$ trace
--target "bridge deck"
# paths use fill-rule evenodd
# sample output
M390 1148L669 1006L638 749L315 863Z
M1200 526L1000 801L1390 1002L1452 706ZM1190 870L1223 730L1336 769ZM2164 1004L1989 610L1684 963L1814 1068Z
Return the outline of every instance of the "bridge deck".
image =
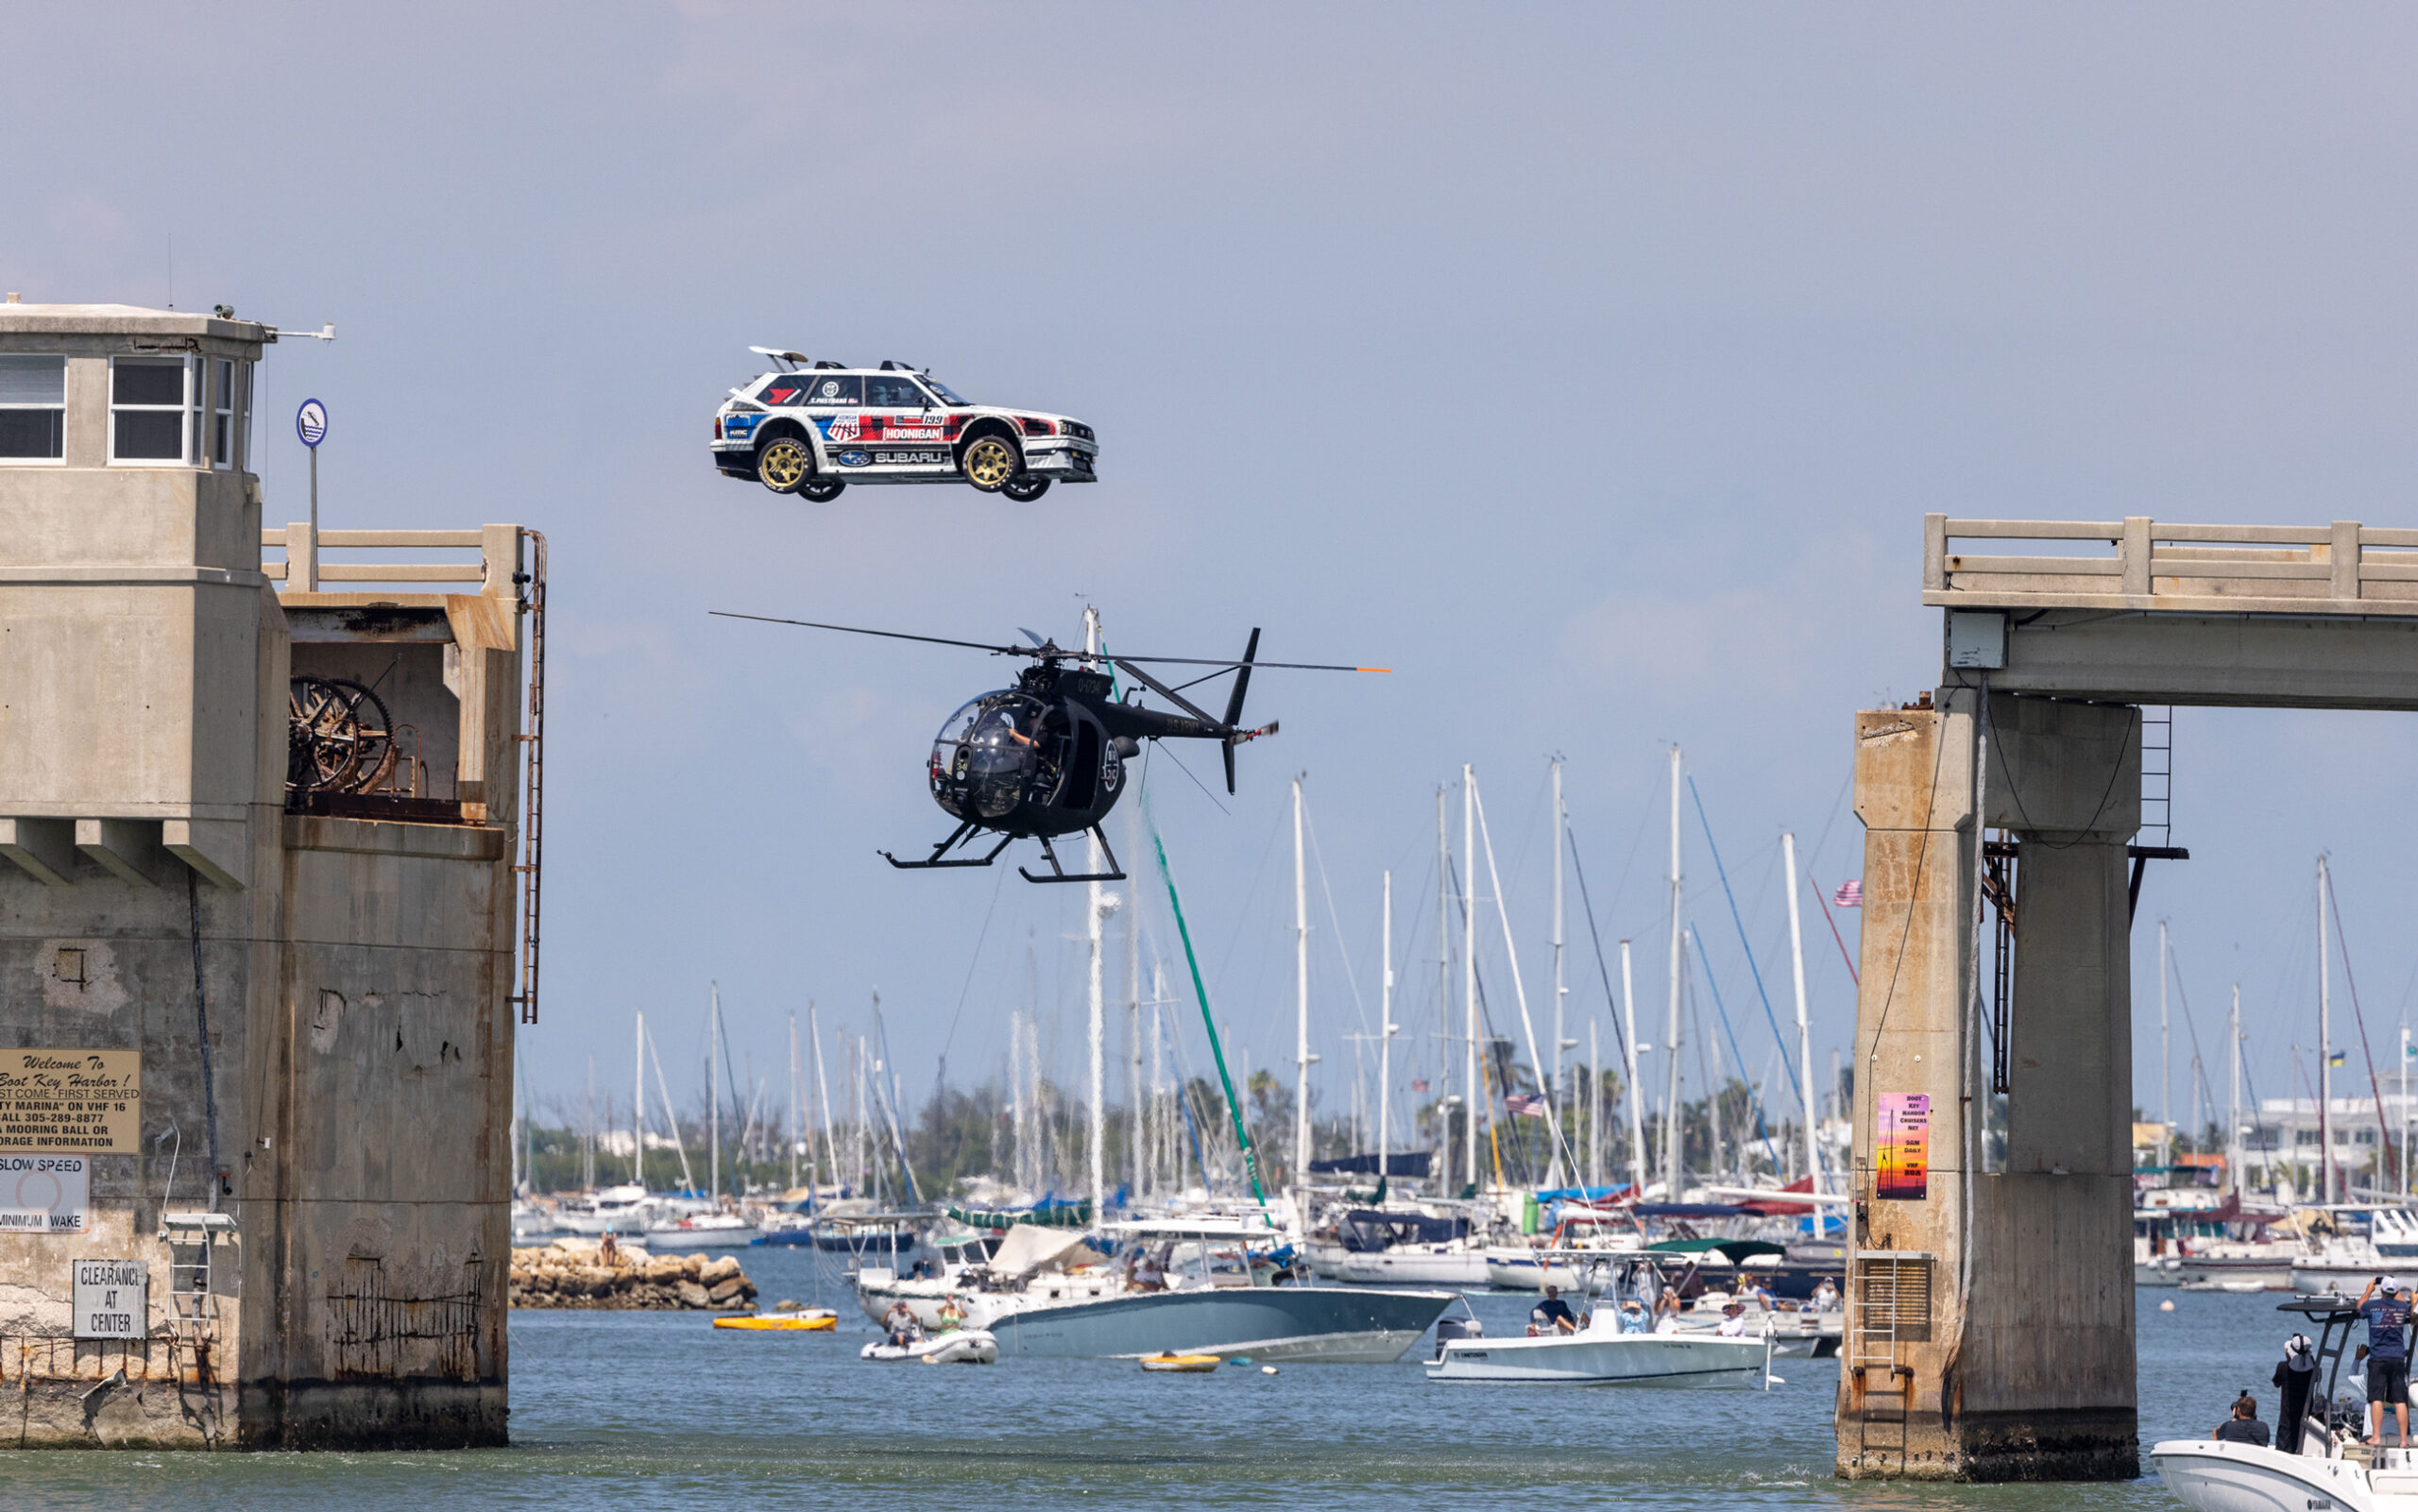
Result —
M2388 529L2345 520L2307 527L2176 524L2137 516L2115 521L2019 521L1959 518L1933 513L1925 517L1924 603L1948 608L2065 608L2145 612L2418 617L2418 529ZM2114 552L2048 555L1988 554L1950 549L1963 542L2037 541L2110 546Z

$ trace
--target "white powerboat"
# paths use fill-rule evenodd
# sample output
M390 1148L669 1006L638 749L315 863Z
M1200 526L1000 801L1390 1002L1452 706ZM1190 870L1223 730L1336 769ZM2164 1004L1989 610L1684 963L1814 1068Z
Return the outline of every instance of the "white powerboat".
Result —
M1460 1241L1429 1245L1400 1245L1382 1250L1347 1253L1337 1265L1337 1279L1353 1285L1479 1288L1489 1284L1487 1250Z
M894 1304L904 1301L920 1325L929 1331L941 1328L940 1309L963 1283L967 1272L992 1264L991 1250L981 1236L968 1232L931 1239L928 1246L937 1251L936 1274L902 1274L888 1266L864 1266L852 1274L858 1301L868 1317L880 1324ZM1015 1225L998 1248L1011 1266L1018 1265L1035 1235L1046 1245L1063 1249L1081 1244L1081 1232L1043 1229L1029 1225Z
M1576 1334L1492 1339L1472 1338L1449 1341L1427 1371L1429 1381L1518 1385L1623 1385L1666 1386L1761 1386L1767 1378L1772 1351L1764 1338L1723 1337L1694 1333L1629 1334L1618 1333L1617 1325L1598 1324Z
M1135 1249L1133 1269L1089 1262L1079 1233L1014 1227L984 1271L967 1273L956 1294L970 1326L991 1330L1008 1354L1078 1358L1132 1358L1167 1353L1249 1355L1267 1361L1389 1363L1405 1353L1456 1298L1449 1292L1275 1283L1280 1276L1252 1244L1274 1237L1264 1228L1253 1233L1231 1220L1155 1220L1115 1227Z
M1593 1288L1607 1298L1580 1331L1502 1338L1462 1336L1442 1338L1427 1379L1450 1384L1768 1387L1776 1340L1772 1333L1731 1334L1664 1325L1664 1332L1626 1333L1619 1326L1619 1302L1635 1298L1651 1317L1666 1284L1652 1261L1628 1256L1614 1276L1610 1258L1572 1251L1545 1251L1547 1257L1583 1266Z
M637 1184L624 1184L562 1199L555 1208L554 1224L559 1232L592 1236L610 1232L620 1236L636 1237L647 1233L651 1210L647 1189Z
M1633 1217L1625 1212L1605 1213L1589 1210L1563 1218L1549 1235L1522 1244L1499 1245L1486 1250L1487 1283L1499 1290L1541 1292L1548 1284L1574 1296L1582 1294L1582 1283L1601 1285L1610 1274L1607 1268L1590 1264L1592 1257L1635 1253L1645 1244Z
M2406 1451L2381 1451L2385 1464L2372 1467L2332 1453L2288 1454L2270 1448L2206 1440L2180 1440L2156 1443L2151 1456L2166 1487L2186 1505L2205 1512L2418 1512L2418 1466Z
M2304 1293L2336 1291L2355 1293L2375 1276L2418 1264L2418 1213L2400 1205L2337 1204L2303 1210L2304 1219L2311 1213L2322 1215L2335 1232L2322 1236L2312 1252L2297 1258L2292 1265L2292 1287Z
M1740 1322L1745 1335L1758 1339L1770 1338L1774 1357L1832 1358L1838 1354L1844 1337L1844 1311L1819 1311L1811 1303L1799 1307L1786 1303L1765 1308L1751 1294L1740 1293L1737 1299L1746 1305ZM1695 1299L1677 1319L1680 1333L1693 1336L1714 1336L1723 1321L1725 1305L1731 1300L1730 1294L1708 1290Z
M2198 1512L2418 1512L2418 1451L2370 1449L2352 1438L2353 1424L2310 1417L2301 1430L2297 1453L2272 1447L2201 1439L2160 1441L2150 1455L2163 1483L2176 1498ZM2316 1354L2323 1388L2310 1393L2315 1408L2335 1401L2342 1357L2358 1317L2345 1297L2303 1297L2282 1304L2279 1310L2300 1314L2318 1326Z
M666 1250L741 1248L754 1244L761 1232L755 1224L736 1213L709 1212L689 1215L647 1227L644 1232L649 1243Z

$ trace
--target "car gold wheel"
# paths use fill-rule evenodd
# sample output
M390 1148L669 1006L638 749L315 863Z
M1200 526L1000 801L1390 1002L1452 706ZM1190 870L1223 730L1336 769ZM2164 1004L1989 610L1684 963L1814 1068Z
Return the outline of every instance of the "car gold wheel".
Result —
M968 482L979 490L994 493L1003 487L1017 471L1015 449L1005 439L996 435L983 435L967 448L962 462L962 469Z
M812 456L802 440L792 436L780 436L766 444L759 453L758 464L758 477L767 488L778 493L794 493L813 472Z

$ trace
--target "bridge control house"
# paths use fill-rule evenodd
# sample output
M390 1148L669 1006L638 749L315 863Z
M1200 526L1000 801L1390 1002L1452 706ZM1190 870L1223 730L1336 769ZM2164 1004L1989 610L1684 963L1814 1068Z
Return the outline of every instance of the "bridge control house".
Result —
M0 1440L25 1446L277 1448L482 1445L505 1441L510 1094L516 1018L535 1016L535 792L543 538L510 524L458 531L265 531L253 449L291 434L254 414L255 371L278 332L233 317L117 306L28 304L0 303L0 1389L13 1404Z

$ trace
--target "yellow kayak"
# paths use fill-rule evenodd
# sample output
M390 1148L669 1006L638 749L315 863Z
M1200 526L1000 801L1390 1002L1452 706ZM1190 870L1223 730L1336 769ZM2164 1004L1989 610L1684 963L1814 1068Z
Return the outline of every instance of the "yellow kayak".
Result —
M1220 1356L1213 1354L1179 1354L1164 1352L1158 1355L1141 1357L1141 1367L1145 1371L1173 1373L1204 1373L1215 1370L1221 1362Z
M832 1332L836 1330L836 1315L827 1311L779 1315L731 1316L714 1318L714 1328L750 1331Z

